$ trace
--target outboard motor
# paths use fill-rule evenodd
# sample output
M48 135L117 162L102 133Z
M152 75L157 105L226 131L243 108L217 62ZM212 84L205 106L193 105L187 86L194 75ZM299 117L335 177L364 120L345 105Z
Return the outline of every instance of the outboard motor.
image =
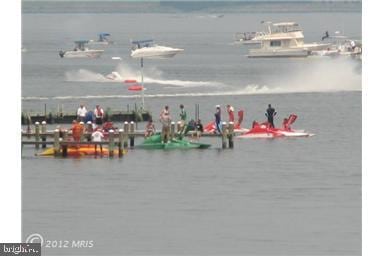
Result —
M61 50L59 53L59 55L62 59L64 56L65 52Z

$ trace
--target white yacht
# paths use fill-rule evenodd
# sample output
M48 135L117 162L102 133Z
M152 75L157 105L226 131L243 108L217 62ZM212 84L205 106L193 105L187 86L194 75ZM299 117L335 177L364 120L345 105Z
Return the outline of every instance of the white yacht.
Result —
M131 52L131 57L134 58L169 58L173 57L177 54L184 51L184 49L175 48L153 44L153 40L143 40L139 41L132 41L132 44L134 44L134 47Z
M107 45L115 43L109 39L110 34L108 33L100 33L97 40L89 40L89 44L98 45Z
M87 40L83 40L85 41L75 41L75 47L73 50L67 51L60 51L58 55L62 58L96 58L100 57L104 50L94 49L90 49L85 46L89 41Z
M250 49L249 52L248 57L307 57L311 51L324 49L330 44L321 43L317 43L305 44L303 31L296 22L283 22L277 23L267 22L263 22L265 27L265 31L256 33L252 40L260 42L259 47Z

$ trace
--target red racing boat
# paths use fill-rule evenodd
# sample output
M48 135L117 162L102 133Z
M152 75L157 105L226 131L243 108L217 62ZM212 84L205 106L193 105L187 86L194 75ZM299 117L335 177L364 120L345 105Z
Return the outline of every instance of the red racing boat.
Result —
M241 135L237 136L237 138L266 138L289 137L309 137L315 135L301 130L292 130L291 125L297 120L297 115L291 114L289 117L284 119L283 123L281 128L275 128L271 127L269 123L267 122L260 124L255 122L252 129L245 133Z

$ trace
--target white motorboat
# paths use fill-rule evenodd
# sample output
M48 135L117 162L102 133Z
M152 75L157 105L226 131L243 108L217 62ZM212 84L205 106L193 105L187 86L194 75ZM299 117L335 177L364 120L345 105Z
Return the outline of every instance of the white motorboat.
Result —
M330 44L321 43L317 43L305 44L303 31L296 22L282 22L278 23L266 22L262 22L265 26L265 31L256 33L254 37L249 40L260 42L259 47L255 48L249 49L248 57L307 57L311 51L324 49Z
M258 44L258 45L262 43L261 42L258 38L260 36L264 34L264 32L239 32L235 34L235 44L249 45Z
M100 57L104 50L98 49L89 49L89 48L85 46L89 41L85 40L86 41L75 41L75 47L73 50L67 51L60 51L58 55L62 58L96 58Z
M89 44L96 45L107 45L115 43L109 39L110 34L108 33L101 33L97 36L100 37L96 40L89 40Z
M340 36L340 32L336 31L334 36L329 36L328 31L326 31L324 36L323 36L322 40L329 43L329 45L326 49L314 51L311 52L311 55L318 56L336 57L341 56L359 57L362 53L362 44L345 36L341 35Z
M184 51L184 49L176 48L175 48L153 44L153 40L142 40L140 41L132 41L132 45L133 43L135 45L131 52L131 57L134 58L169 58L173 57L177 54Z

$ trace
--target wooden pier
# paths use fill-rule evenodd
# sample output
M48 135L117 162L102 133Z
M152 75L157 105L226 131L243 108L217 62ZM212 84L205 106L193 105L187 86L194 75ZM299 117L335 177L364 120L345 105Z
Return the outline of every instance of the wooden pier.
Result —
M44 121L41 123L35 121L34 128L29 131L22 131L21 134L22 138L21 142L21 146L32 145L37 149L41 148L45 148L49 145L53 145L55 156L67 157L67 150L69 146L92 145L108 145L109 156L114 158L115 149L119 150L118 156L122 157L124 149L130 148L134 148L135 144L135 138L145 136L145 130L135 130L136 125L134 121L128 122L129 121L124 122L123 127L118 129L108 131L108 139L100 142L95 142L91 141L91 136L93 132L92 125L90 122L84 125L84 131L81 136L80 141L73 141L71 130L54 130L48 131L46 126L48 124ZM201 133L199 137L216 137L220 139L222 148L234 148L234 140L235 135L234 130L234 125L231 121L230 123L223 122L222 126L223 134L207 133ZM181 127L179 123L171 122L170 137L174 139L180 131ZM194 135L197 131L191 131L186 135Z
M23 112L21 115L21 125L32 125L36 122L40 123L44 121L49 124L71 124L73 120L77 119L76 113L64 113L60 112L54 113L51 112L47 113L36 113L32 114ZM104 121L119 122L129 121L139 122L144 121L148 121L151 117L151 113L148 111L142 110L144 111L138 110L134 110L130 111L106 111Z

